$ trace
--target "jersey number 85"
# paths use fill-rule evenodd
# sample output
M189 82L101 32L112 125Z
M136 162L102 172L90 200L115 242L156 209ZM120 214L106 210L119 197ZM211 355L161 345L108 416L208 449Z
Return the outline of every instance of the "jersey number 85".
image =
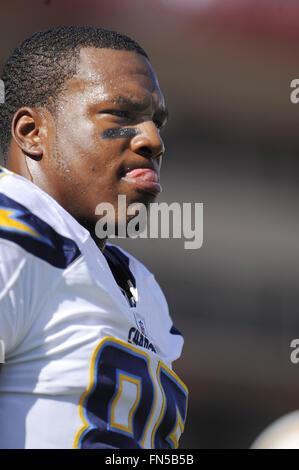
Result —
M79 410L84 426L80 429L75 438L74 447L86 449L93 448L121 448L125 449L140 448L166 449L177 448L180 436L183 431L186 417L188 392L186 387L176 375L160 361L154 377L151 371L151 358L147 353L114 338L105 338L97 347L92 357L90 386L81 398ZM156 412L158 397L162 397L162 404L160 414Z

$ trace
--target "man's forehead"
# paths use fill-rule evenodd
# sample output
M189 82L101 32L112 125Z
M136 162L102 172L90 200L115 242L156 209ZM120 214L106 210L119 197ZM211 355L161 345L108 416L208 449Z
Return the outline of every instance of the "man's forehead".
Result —
M111 81L111 83L115 80L119 81L131 78L138 77L146 79L156 85L157 83L157 78L148 60L143 56L134 51L92 48L81 48L79 55L79 59L76 68L77 70L76 77L87 80L98 81Z
M164 104L164 99L159 86L157 78L148 60L143 56L132 51L90 48L84 48L80 50L80 55L75 76L69 81L69 85L72 85L73 90L81 91L85 91L92 95L111 100L116 104L120 104L128 98L140 103L142 102L151 101L152 94L159 103Z

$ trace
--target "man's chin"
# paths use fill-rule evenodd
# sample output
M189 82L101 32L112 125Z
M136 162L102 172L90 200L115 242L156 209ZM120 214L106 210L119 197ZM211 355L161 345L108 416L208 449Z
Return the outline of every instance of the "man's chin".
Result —
M137 191L136 198L136 202L138 202L142 204L148 205L151 203L155 202L156 198L157 198L158 194L154 194L150 192L144 190L138 189Z
M126 238L131 238L133 234L138 234L146 229L148 209L145 205L140 203L136 203L129 208L133 213L127 214L126 219L122 221L118 219L115 224L115 236L121 238L125 237Z

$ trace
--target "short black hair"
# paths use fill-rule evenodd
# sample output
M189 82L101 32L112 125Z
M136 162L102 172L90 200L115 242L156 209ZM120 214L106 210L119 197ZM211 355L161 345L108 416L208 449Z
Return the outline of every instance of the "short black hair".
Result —
M133 51L144 56L148 59L148 56L144 50L136 41L121 33L99 27L85 26L61 26L37 32L24 40L14 51L8 59L4 66L1 78L4 82L5 92L4 104L0 104L0 144L3 155L6 160L11 140L11 123L14 115L21 106L37 107L42 106L54 111L55 101L65 81L75 75L77 62L79 57L80 49L84 47L104 48L108 49Z

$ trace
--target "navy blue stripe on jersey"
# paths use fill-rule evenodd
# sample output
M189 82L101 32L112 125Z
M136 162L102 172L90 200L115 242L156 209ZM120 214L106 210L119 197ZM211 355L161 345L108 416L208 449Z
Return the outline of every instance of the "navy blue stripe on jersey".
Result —
M129 268L129 259L117 246L113 245L107 245L105 249L107 251L105 252L113 253L116 258L120 261L121 261L122 265L125 265L126 269L129 271L128 273L132 282L135 288L136 286L136 284L135 279Z
M107 261L115 280L125 295L130 299L133 297L128 282L129 280L135 289L136 286L136 281L129 267L129 258L121 252L117 246L113 245L106 245L103 253Z
M18 203L4 194L0 193L0 238L6 239L17 244L30 253L42 259L56 267L64 269L78 257L81 253L76 243L72 240L57 233L51 226L28 210L26 207Z

